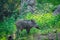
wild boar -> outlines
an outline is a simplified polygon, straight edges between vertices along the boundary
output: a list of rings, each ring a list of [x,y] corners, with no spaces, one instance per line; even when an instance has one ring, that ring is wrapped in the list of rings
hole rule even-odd
[[[28,34],[30,30],[32,27],[39,29],[39,27],[34,20],[19,20],[15,22],[17,23],[16,24],[17,30],[21,30],[22,31],[23,29],[27,29],[26,30]]]

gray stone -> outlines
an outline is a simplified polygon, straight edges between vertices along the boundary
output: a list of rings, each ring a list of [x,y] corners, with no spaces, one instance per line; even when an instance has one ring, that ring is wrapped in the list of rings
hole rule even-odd
[[[60,6],[59,4],[53,13],[54,15],[59,14],[60,14]]]

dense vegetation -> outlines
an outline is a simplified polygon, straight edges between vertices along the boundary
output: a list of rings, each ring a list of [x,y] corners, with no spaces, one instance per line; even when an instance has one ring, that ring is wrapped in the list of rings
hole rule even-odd
[[[39,26],[40,30],[33,28],[30,30],[30,35],[33,34],[37,33],[41,34],[47,34],[47,33],[57,29],[58,32],[60,32],[60,14],[58,15],[53,15],[53,12],[55,9],[60,3],[60,1],[58,0],[36,0],[36,8],[35,6],[36,10],[35,9],[34,13],[28,12],[24,12],[25,8],[26,9],[26,5],[22,6],[25,7],[23,8],[24,10],[21,9],[21,0],[0,0],[0,40],[7,40],[6,36],[11,35],[9,34],[14,34],[15,33],[17,29],[16,30],[16,25],[15,24],[16,20],[21,19],[28,19],[26,20],[34,19]],[[25,29],[21,32],[20,37],[23,38],[21,37],[27,37],[27,34]],[[29,40],[26,38],[24,39],[21,40]],[[32,37],[31,40],[33,40]],[[21,11],[22,11],[22,12],[21,13]],[[37,32],[37,31],[38,31],[39,32]]]

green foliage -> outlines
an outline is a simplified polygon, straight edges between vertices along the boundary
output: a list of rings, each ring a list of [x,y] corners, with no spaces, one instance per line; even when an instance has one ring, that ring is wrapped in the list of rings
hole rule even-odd
[[[55,5],[56,5],[60,4],[60,0],[37,0],[38,3],[51,3]]]
[[[31,28],[30,33],[30,35],[40,33],[40,31],[39,30],[35,28]],[[37,31],[38,31],[38,32],[37,33]]]
[[[12,17],[6,20],[3,21],[5,22],[0,23],[0,36],[1,34],[0,38],[2,36],[6,36],[6,35],[14,33],[16,31],[16,27],[14,23],[14,19]]]
[[[0,0],[0,16],[1,20],[4,20],[3,16],[4,17],[9,17],[7,16],[11,17],[13,15],[11,14],[16,15],[19,13],[20,9],[20,4],[21,0],[16,0],[18,1],[14,0]],[[2,15],[2,16],[1,17],[1,15]]]
[[[33,14],[29,13],[28,15],[27,13],[26,19],[34,19],[36,22],[40,27],[40,29],[45,29],[50,28],[54,28],[55,24],[59,21],[58,20],[57,18],[59,17],[54,16],[50,13],[44,14]],[[57,20],[57,21],[56,22],[56,20]]]
[[[37,9],[35,12],[39,14],[48,13],[54,12],[52,11],[57,7],[51,3],[45,3],[41,4],[37,3],[36,7],[37,6],[36,10]]]
[[[2,37],[1,39],[0,37],[0,40],[7,40],[6,37]]]

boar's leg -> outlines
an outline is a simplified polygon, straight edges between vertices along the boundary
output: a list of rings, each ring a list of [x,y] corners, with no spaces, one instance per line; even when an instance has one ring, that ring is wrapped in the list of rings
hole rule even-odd
[[[28,35],[30,31],[30,28],[28,28],[26,29],[27,33]]]

